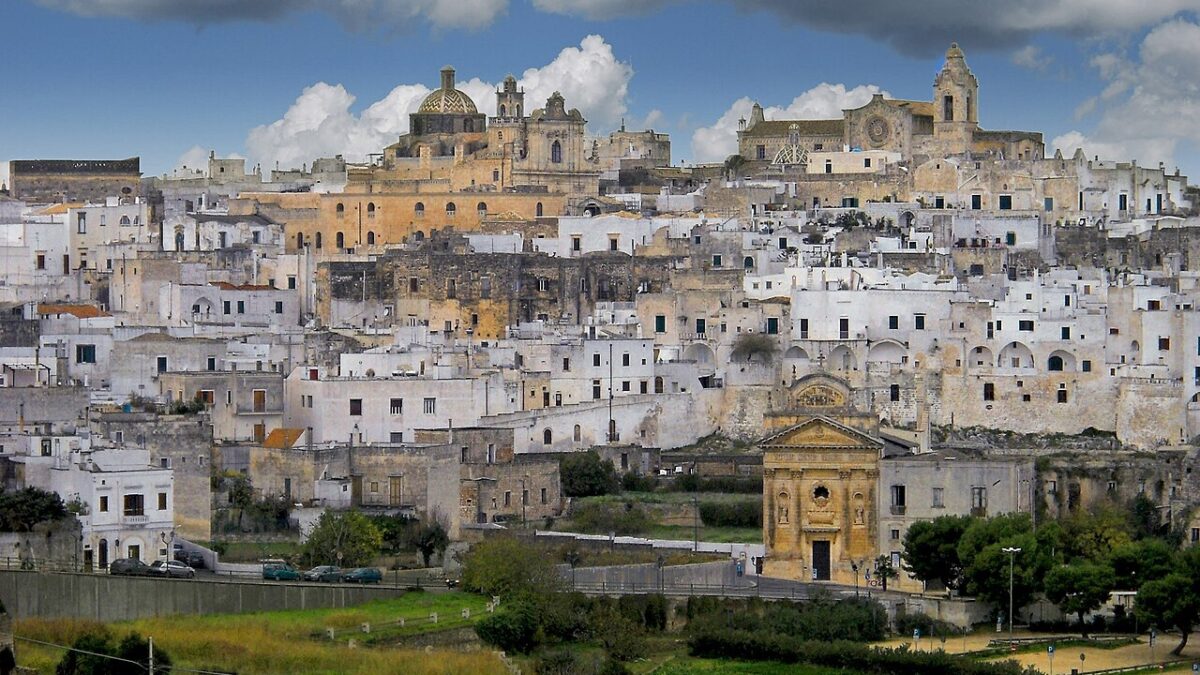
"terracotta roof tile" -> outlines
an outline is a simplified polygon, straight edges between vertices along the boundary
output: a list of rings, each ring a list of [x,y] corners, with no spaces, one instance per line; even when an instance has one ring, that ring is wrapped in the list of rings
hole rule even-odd
[[[39,304],[37,308],[38,315],[70,314],[78,318],[83,319],[112,316],[110,314],[93,305],[79,304]]]
[[[263,447],[275,449],[291,449],[305,431],[300,428],[286,428],[282,427],[271,430],[263,442]]]

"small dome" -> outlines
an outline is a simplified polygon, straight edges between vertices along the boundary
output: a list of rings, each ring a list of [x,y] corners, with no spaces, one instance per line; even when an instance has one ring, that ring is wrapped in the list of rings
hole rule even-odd
[[[946,59],[956,58],[960,59],[965,57],[964,53],[957,42],[952,42],[946,53]]]

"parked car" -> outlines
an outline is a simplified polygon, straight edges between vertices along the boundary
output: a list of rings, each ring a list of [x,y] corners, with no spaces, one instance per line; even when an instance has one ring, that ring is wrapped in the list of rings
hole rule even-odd
[[[354,569],[344,575],[342,581],[349,583],[358,583],[362,584],[371,583],[380,583],[382,579],[382,575],[379,569],[374,567],[364,567]]]
[[[262,578],[267,580],[288,581],[299,580],[301,576],[300,572],[284,562],[269,562],[263,564]]]
[[[186,578],[190,579],[195,577],[195,570],[191,567],[181,562],[172,560],[173,561],[156,561],[148,567],[151,575],[162,576],[173,578]]]
[[[343,573],[339,567],[335,566],[318,566],[309,570],[303,574],[303,579],[307,581],[324,582],[337,582],[341,580]]]
[[[195,569],[202,569],[206,567],[203,555],[196,551],[185,551],[182,549],[176,549],[174,556],[174,560],[181,562]]]
[[[149,576],[151,573],[151,567],[140,560],[136,558],[124,558],[111,561],[109,565],[109,573],[113,575],[144,576]]]

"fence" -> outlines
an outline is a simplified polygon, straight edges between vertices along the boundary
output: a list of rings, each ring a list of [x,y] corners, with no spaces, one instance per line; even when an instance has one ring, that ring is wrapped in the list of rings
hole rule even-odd
[[[346,639],[353,643],[356,638],[368,643],[373,637],[388,637],[405,634],[410,629],[427,629],[410,631],[415,634],[432,630],[449,630],[471,626],[482,616],[493,613],[499,605],[499,597],[494,597],[488,603],[483,612],[475,613],[468,607],[463,607],[457,614],[441,615],[437,612],[432,612],[428,615],[419,617],[401,617],[391,621],[365,622],[354,628],[326,628],[323,633],[324,637],[334,641]]]

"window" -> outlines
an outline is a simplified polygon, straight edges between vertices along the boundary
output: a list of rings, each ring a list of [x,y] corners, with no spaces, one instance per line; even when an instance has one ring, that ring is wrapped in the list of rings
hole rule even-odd
[[[998,206],[999,210],[1012,210],[1012,195],[1000,195],[998,202],[999,202]]]
[[[505,491],[503,501],[504,506],[507,507],[511,506],[511,491]]]
[[[80,344],[76,346],[76,363],[83,363],[92,364],[96,363],[96,350],[95,345],[90,345]]]
[[[36,270],[46,270],[46,258],[45,254],[40,253],[36,255]]]
[[[216,357],[211,357],[207,357],[206,366],[208,371],[216,371]]]
[[[954,121],[954,101],[953,96],[947,95],[943,97],[943,121]]]
[[[362,406],[363,400],[360,398],[349,399],[350,416],[362,416]]]
[[[1057,355],[1054,355],[1048,358],[1048,370],[1054,372],[1059,372],[1064,370],[1064,363],[1062,357]]]
[[[699,318],[695,320],[695,324],[696,334],[702,336],[706,334],[706,320]]]
[[[1089,360],[1082,360],[1081,363],[1081,372],[1091,372],[1092,368],[1092,362]]]
[[[320,231],[315,234],[315,248],[322,249],[323,245],[323,235]]]
[[[208,389],[210,390],[198,390],[197,398],[204,403],[211,406],[215,403],[215,390]]]
[[[427,397],[423,399],[423,410],[425,414],[429,415],[436,414],[436,398],[431,397]]]
[[[767,321],[766,332],[768,334],[779,334],[779,319],[776,317],[768,317]]]
[[[839,339],[849,339],[849,322],[848,318],[843,317],[839,319]]]
[[[487,207],[486,203],[481,201],[477,205],[477,214],[480,219],[484,218],[487,214]]]
[[[345,242],[344,233],[340,232],[336,232],[335,238],[336,248],[340,249],[345,248]]]
[[[157,495],[158,503],[158,510],[162,511],[167,510],[167,493],[163,492],[159,492]]]
[[[944,488],[938,487],[934,487],[932,490],[932,495],[931,504],[932,508],[944,508]]]
[[[592,361],[594,367],[599,367],[601,364],[601,357],[599,353],[594,353]]]
[[[490,299],[491,293],[491,281],[490,277],[481,277],[480,296],[481,299]]]
[[[1018,325],[1019,332],[1020,331],[1030,332],[1034,331],[1034,321],[1030,320],[1019,320]]]
[[[891,402],[896,402],[900,401],[900,386],[897,384],[891,384],[889,388],[889,397]]]
[[[654,321],[654,329],[655,333],[665,333],[666,321],[665,315],[656,315]]]
[[[899,317],[895,315],[888,316],[888,328],[892,330],[898,329]]]
[[[622,356],[622,366],[627,368],[630,364],[630,357],[628,353],[624,353]]]
[[[167,372],[168,366],[168,360],[166,356],[157,356],[157,373],[163,373]]]
[[[916,314],[914,317],[914,326],[916,330],[925,330],[925,320],[926,318],[924,314]]]
[[[535,208],[535,216],[539,218],[543,217],[544,213],[544,208],[542,202],[537,202]]]
[[[446,284],[446,299],[456,299],[456,279],[447,279]]]
[[[548,428],[543,431],[543,444],[548,446],[552,444],[552,431]]]
[[[109,503],[108,496],[100,496],[99,501],[99,506],[98,508],[99,512],[108,512],[109,508]]]
[[[446,203],[445,212],[447,218],[453,218],[456,214],[456,205],[452,202]]]
[[[548,498],[547,489],[543,487],[544,488],[540,488],[540,504],[548,504]]]
[[[807,318],[801,318],[800,321],[800,339],[807,339],[809,335],[809,323]]]
[[[972,508],[974,510],[987,508],[987,491],[986,487],[980,487],[976,486],[971,488]]]
[[[552,163],[562,163],[562,149],[560,141],[555,140],[552,144],[550,150],[550,158]]]
[[[766,145],[756,145],[756,160],[765,160],[766,156]]]
[[[417,202],[414,206],[414,214],[415,218],[420,219],[424,218],[425,212],[425,205],[421,202]]]
[[[712,266],[716,268],[722,267],[723,259],[722,255],[717,254],[712,256]]]
[[[1054,199],[1051,197],[1044,197],[1044,211],[1049,212],[1053,211],[1054,207]]]
[[[391,398],[390,401],[390,407],[389,405],[390,414],[394,415],[398,415],[403,414],[403,398]]]
[[[1007,246],[1015,246],[1017,242],[1016,233],[1011,231],[1006,233],[1005,241]]]
[[[984,383],[983,388],[983,401],[994,401],[995,399],[994,383]]]
[[[223,314],[227,315],[231,314],[232,302],[227,300],[223,302]]]
[[[981,210],[982,206],[982,196],[979,194],[972,194],[971,197],[971,208],[974,210]]]
[[[283,301],[275,301],[275,314],[283,314]]]
[[[343,203],[337,203],[335,208],[336,216],[340,217],[344,216],[345,211],[345,207]]]
[[[239,300],[237,303],[237,314],[245,314],[245,301]]]
[[[1065,387],[1060,389],[1056,392],[1057,394],[1057,402],[1064,404],[1068,402],[1068,393]]]
[[[1158,349],[1161,351],[1168,351],[1170,348],[1170,337],[1160,337],[1158,340]]]
[[[891,505],[894,507],[900,507],[902,508],[906,506],[906,487],[903,485],[891,485]]]
[[[123,514],[126,516],[144,516],[144,496],[141,494],[128,494],[124,496],[124,503]]]
[[[600,400],[602,391],[601,388],[601,380],[592,380],[592,392],[594,400]]]
[[[1063,326],[1060,331],[1061,339],[1066,340],[1071,340],[1071,330],[1069,326]]]
[[[610,235],[609,240],[609,252],[615,252],[619,250],[619,242],[618,237],[614,235]]]
[[[871,158],[867,157],[869,158],[864,158],[864,168],[870,168],[871,166]]]

